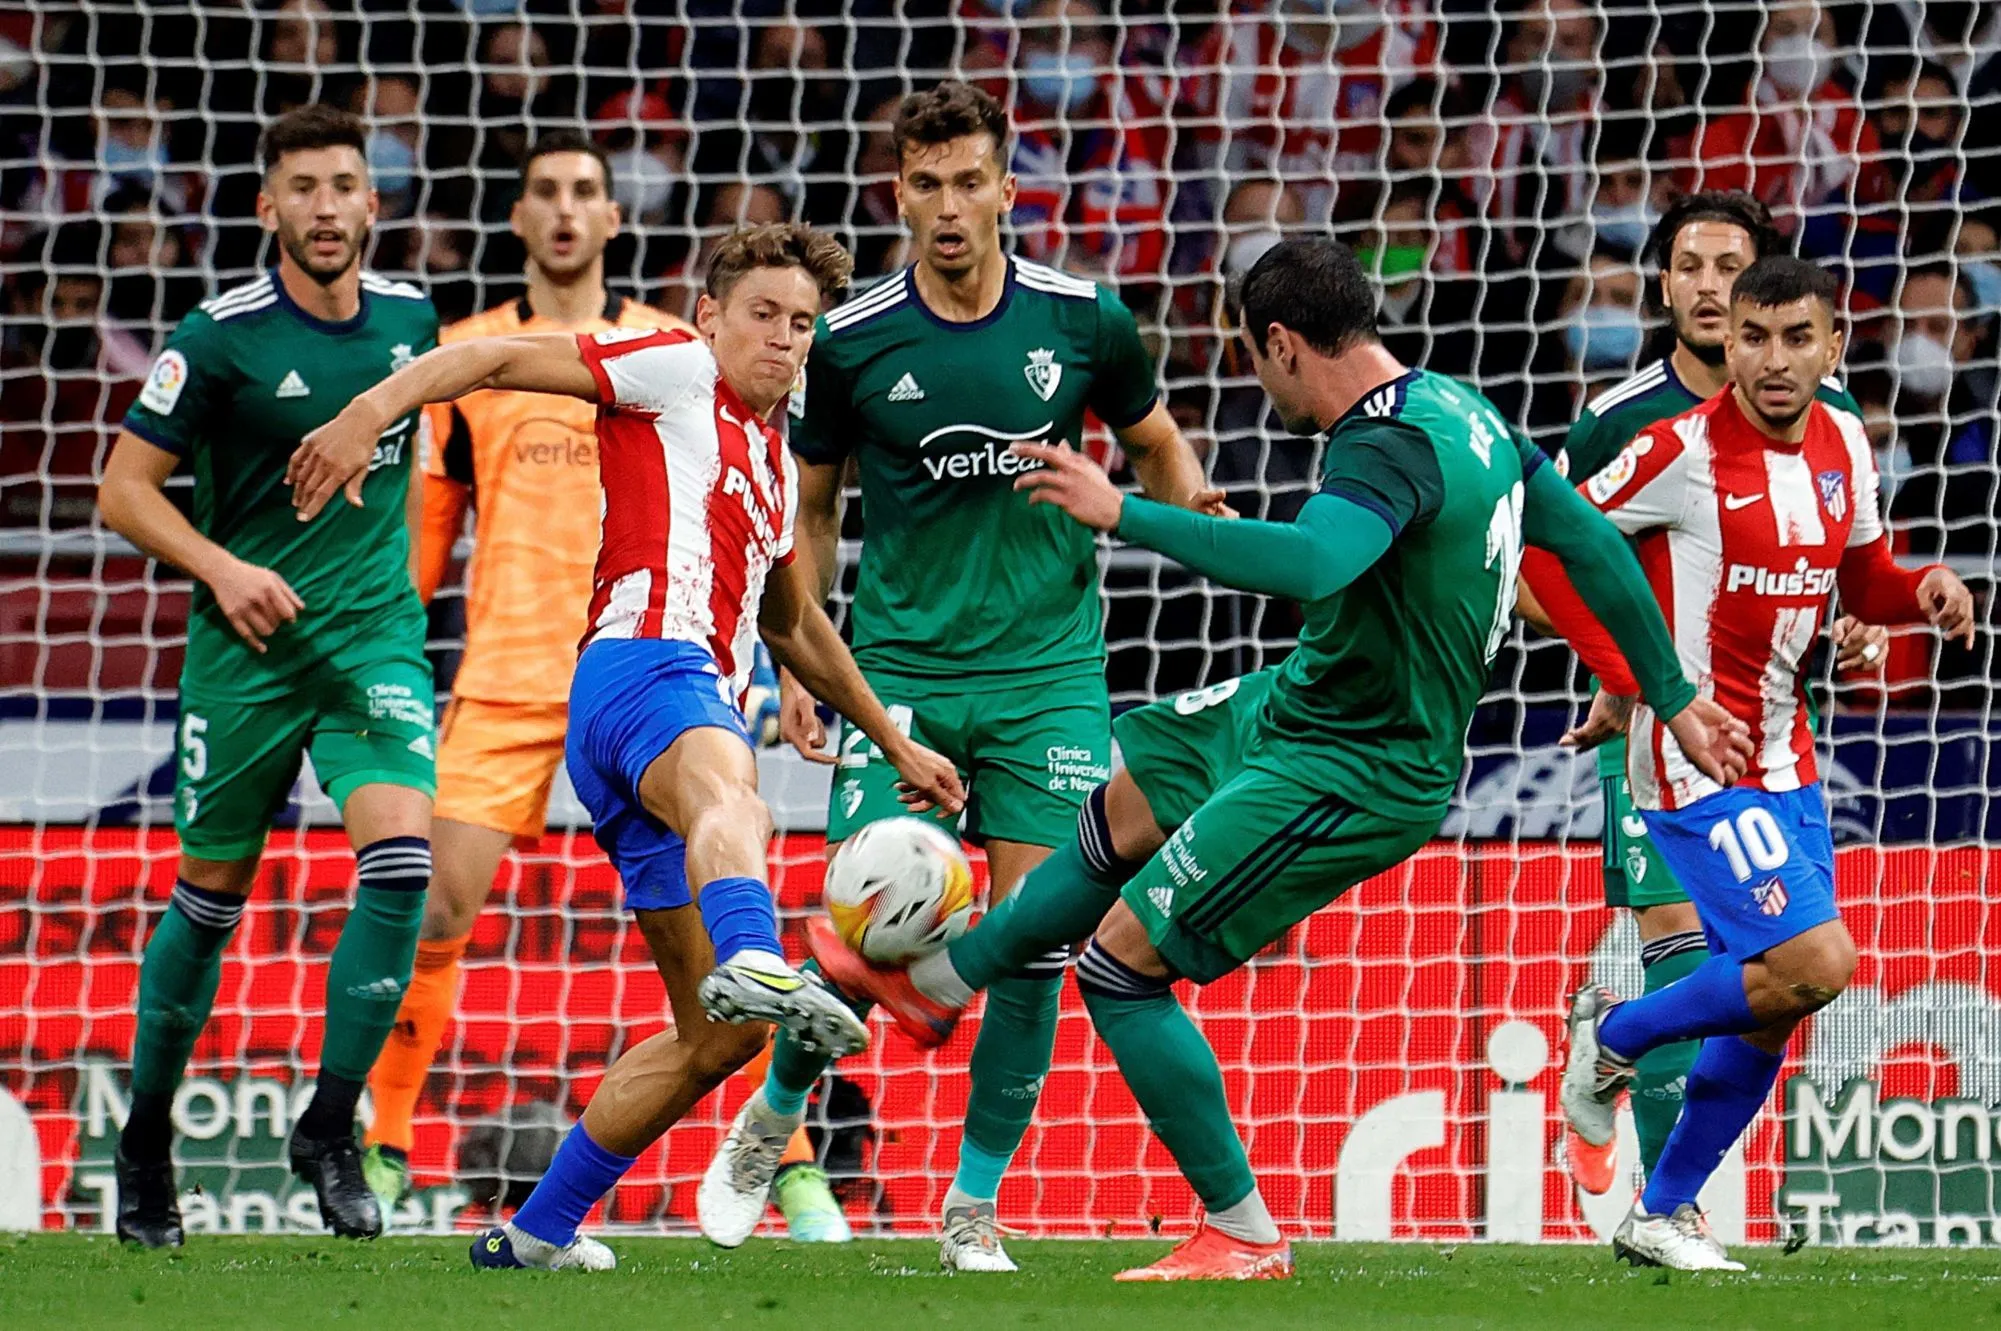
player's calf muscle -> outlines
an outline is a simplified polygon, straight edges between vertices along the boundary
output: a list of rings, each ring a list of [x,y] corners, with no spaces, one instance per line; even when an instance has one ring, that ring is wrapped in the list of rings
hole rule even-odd
[[[428,893],[420,938],[434,942],[460,938],[472,930],[512,839],[508,833],[446,819],[433,819],[431,834],[435,867],[433,879]]]

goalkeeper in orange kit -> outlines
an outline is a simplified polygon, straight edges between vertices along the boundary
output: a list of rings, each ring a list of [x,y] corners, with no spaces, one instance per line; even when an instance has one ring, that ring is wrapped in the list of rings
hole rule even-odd
[[[362,1169],[387,1218],[408,1188],[413,1112],[456,1003],[460,966],[475,920],[510,845],[541,836],[554,777],[564,760],[568,693],[585,622],[599,540],[601,497],[592,404],[544,394],[485,390],[430,408],[433,445],[425,464],[419,591],[427,602],[440,584],[468,508],[476,514],[476,545],[468,570],[465,653],[442,726],[433,840],[437,868],[425,906],[414,974],[368,1082],[375,1108]],[[553,131],[536,142],[522,166],[522,190],[509,219],[526,252],[524,295],[443,330],[440,342],[518,333],[683,327],[682,321],[606,290],[603,255],[621,220],[604,151],[575,131]],[[795,1237],[811,1236],[825,1213],[841,1215],[821,1176],[819,1189],[797,1190]],[[791,1146],[799,1159],[811,1158],[802,1132]]]

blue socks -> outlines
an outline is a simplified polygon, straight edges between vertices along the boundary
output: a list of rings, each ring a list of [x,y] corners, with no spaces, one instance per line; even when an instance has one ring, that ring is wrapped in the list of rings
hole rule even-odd
[[[1620,1004],[1603,1018],[1598,1033],[1599,1042],[1613,1054],[1631,1061],[1658,1047],[1680,1041],[1711,1036],[1733,1036],[1757,1030],[1762,1025],[1753,1015],[1745,992],[1741,964],[1727,957],[1713,957],[1683,978],[1653,992]]]
[[[1734,1036],[1715,1036],[1706,1040],[1686,1080],[1683,1109],[1642,1194],[1641,1205],[1651,1215],[1669,1215],[1683,1203],[1694,1203],[1701,1188],[1768,1098],[1783,1062],[1783,1053],[1767,1053]]]
[[[783,961],[783,950],[778,936],[775,900],[766,884],[753,877],[718,878],[701,887],[696,902],[718,962],[727,962],[743,951],[761,952]]]
[[[562,1248],[575,1241],[578,1227],[594,1205],[615,1185],[637,1158],[615,1155],[593,1142],[580,1122],[565,1136],[542,1179],[513,1218],[513,1225],[531,1236]]]
[[[999,1185],[1015,1153],[997,1154],[982,1149],[969,1139],[962,1140],[957,1170],[952,1185],[954,1189],[978,1200],[989,1200],[996,1197]]]

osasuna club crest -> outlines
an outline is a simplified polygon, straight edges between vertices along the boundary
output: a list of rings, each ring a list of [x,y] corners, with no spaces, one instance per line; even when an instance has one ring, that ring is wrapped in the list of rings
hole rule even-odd
[[[1822,503],[1830,518],[1838,522],[1844,519],[1847,511],[1846,478],[1845,473],[1839,470],[1829,470],[1817,474],[1818,487]]]
[[[1055,351],[1047,348],[1038,348],[1029,352],[1029,360],[1024,372],[1031,387],[1044,402],[1048,402],[1057,390],[1062,377],[1063,367],[1055,361]]]

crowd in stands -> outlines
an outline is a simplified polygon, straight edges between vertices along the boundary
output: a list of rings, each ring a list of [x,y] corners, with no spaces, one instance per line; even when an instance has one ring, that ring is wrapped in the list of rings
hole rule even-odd
[[[1209,0],[304,0],[85,5],[49,0],[0,15],[0,264],[4,274],[4,345],[0,345],[0,524],[50,529],[89,522],[89,479],[158,342],[193,303],[270,259],[252,218],[260,122],[304,101],[330,101],[365,115],[383,212],[371,265],[420,278],[449,319],[513,295],[522,258],[505,225],[523,147],[543,128],[581,126],[610,150],[629,225],[609,258],[614,284],[670,310],[691,306],[706,247],[736,223],[798,216],[843,234],[865,279],[903,262],[887,121],[902,92],[957,73],[1001,97],[1015,119],[1013,244],[1020,253],[1113,283],[1156,340],[1173,409],[1251,512],[1280,513],[1307,483],[1305,451],[1276,446],[1259,398],[1215,321],[1221,282],[1284,233],[1331,232],[1352,243],[1384,281],[1383,329],[1397,355],[1471,380],[1552,445],[1588,395],[1666,348],[1645,239],[1669,199],[1694,188],[1746,188],[1768,204],[1793,246],[1841,274],[1851,341],[1845,371],[1878,443],[1893,515],[1908,547],[1992,564],[1997,465],[1997,309],[2001,307],[2001,4],[1504,0]]]

